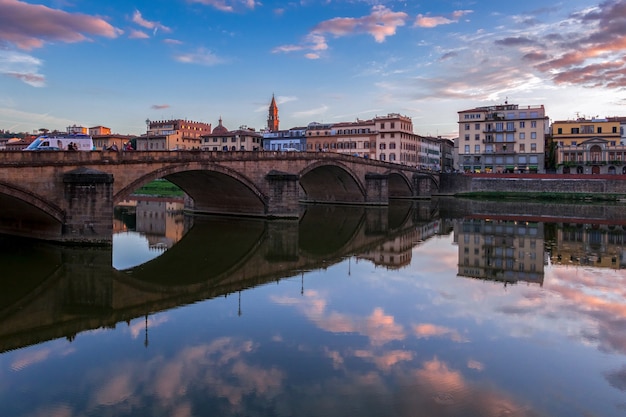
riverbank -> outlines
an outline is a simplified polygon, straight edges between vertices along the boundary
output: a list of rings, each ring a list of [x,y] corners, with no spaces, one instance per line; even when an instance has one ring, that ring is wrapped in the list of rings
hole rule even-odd
[[[438,195],[474,198],[505,200],[582,201],[615,202],[626,201],[626,175],[568,175],[546,174],[441,174]]]

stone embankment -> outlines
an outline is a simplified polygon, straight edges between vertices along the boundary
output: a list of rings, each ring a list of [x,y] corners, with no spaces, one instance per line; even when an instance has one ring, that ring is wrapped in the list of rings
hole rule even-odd
[[[526,194],[530,197],[542,197],[546,198],[619,200],[626,199],[626,175],[604,175],[526,174],[441,174],[438,195],[458,196],[485,195],[491,194],[506,197],[522,197]]]

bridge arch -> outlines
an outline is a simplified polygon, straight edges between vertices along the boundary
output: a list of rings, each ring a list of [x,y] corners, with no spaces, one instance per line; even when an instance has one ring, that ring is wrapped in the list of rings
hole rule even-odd
[[[312,202],[325,202],[342,203],[347,202],[358,203],[366,201],[366,193],[364,184],[353,171],[346,165],[337,161],[320,160],[309,165],[299,173],[301,187],[306,196],[306,200]]]
[[[389,198],[410,198],[414,195],[413,188],[411,181],[404,173],[396,170],[392,170],[387,173],[389,179],[388,182]]]
[[[256,215],[265,215],[267,211],[267,196],[252,180],[236,171],[223,165],[207,163],[186,163],[169,165],[150,172],[139,177],[118,191],[114,197],[114,201],[118,202],[127,197],[134,191],[152,180],[164,178],[181,188],[187,195],[193,199],[193,209],[199,212]]]
[[[14,185],[0,182],[0,225],[0,231],[20,235],[31,236],[34,232],[44,238],[48,236],[56,236],[60,234],[65,218],[65,214],[64,210],[30,191]]]

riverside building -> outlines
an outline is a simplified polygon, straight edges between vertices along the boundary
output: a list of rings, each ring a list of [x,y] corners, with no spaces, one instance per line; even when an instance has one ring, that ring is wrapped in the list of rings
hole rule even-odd
[[[455,145],[458,153],[458,169],[465,172],[508,173],[537,173],[545,172],[545,137],[549,129],[549,123],[543,105],[537,106],[522,106],[506,103],[502,105],[488,106],[459,111],[459,136]]]
[[[145,136],[137,137],[137,150],[172,150],[199,149],[201,145],[201,137],[212,133],[211,124],[180,119],[173,120],[152,121],[146,120],[148,128]]]
[[[555,121],[552,125],[552,139],[555,145],[555,153],[557,172],[565,174],[626,174],[626,157],[626,145],[621,143],[620,120],[616,119],[591,119],[579,118],[575,120]]]
[[[220,117],[217,127],[208,135],[203,135],[201,139],[201,149],[209,151],[258,151],[262,149],[262,142],[263,138],[261,134],[250,128],[243,126],[236,130],[230,131],[224,126]]]

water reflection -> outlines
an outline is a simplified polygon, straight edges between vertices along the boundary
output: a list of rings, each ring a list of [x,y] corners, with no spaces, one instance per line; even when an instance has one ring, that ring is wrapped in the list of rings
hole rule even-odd
[[[187,218],[153,202],[116,213],[118,235],[111,250],[59,247],[2,240],[3,284],[0,313],[0,406],[1,415],[176,415],[225,415],[504,416],[620,416],[626,411],[626,279],[623,251],[624,232],[621,207],[599,207],[594,211],[569,207],[521,205],[510,207],[468,201],[448,200],[379,208],[309,206],[300,222],[210,217]],[[120,254],[139,244],[159,256],[133,255],[122,265]],[[144,236],[140,244],[129,236]]]

